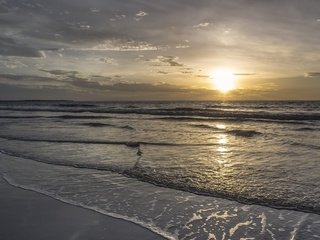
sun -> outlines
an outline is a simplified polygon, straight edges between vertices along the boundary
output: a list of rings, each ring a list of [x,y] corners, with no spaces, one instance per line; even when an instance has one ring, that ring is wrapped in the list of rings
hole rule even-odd
[[[233,70],[228,68],[221,68],[214,70],[210,76],[213,81],[214,87],[218,90],[224,93],[225,93],[236,88],[236,77]]]

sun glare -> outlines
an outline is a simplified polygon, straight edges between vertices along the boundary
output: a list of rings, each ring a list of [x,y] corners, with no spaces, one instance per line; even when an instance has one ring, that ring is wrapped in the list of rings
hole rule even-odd
[[[235,85],[236,79],[233,70],[226,68],[220,68],[222,69],[217,69],[212,72],[211,77],[213,80],[214,87],[218,90],[224,93],[225,93],[236,88],[236,83]]]

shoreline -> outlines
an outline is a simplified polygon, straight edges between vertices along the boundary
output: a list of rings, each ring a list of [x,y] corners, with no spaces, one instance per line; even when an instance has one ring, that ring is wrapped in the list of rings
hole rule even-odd
[[[0,178],[0,222],[1,226],[0,231],[0,236],[6,239],[16,240],[21,239],[45,239],[49,240],[62,239],[82,240],[89,239],[95,240],[112,239],[121,239],[125,240],[142,239],[164,239],[162,236],[158,235],[150,230],[131,222],[102,214],[93,210],[84,208],[63,202],[59,200],[41,193],[11,185],[2,178]]]

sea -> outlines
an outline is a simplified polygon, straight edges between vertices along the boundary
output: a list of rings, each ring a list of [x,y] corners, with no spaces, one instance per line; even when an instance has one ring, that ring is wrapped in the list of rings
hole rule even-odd
[[[65,202],[138,224],[168,239],[259,240],[263,239],[278,240],[320,239],[320,101],[258,101],[238,102],[234,101],[176,102],[87,102],[65,101],[1,101],[0,106],[0,175],[11,185],[42,193]]]

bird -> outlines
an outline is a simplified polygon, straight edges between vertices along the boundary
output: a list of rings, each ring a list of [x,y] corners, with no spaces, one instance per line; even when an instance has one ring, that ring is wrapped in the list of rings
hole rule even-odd
[[[142,156],[143,152],[140,148],[140,145],[139,145],[137,153],[138,156]]]

